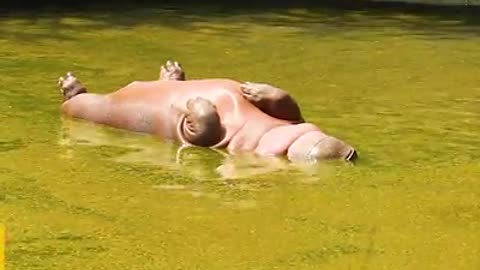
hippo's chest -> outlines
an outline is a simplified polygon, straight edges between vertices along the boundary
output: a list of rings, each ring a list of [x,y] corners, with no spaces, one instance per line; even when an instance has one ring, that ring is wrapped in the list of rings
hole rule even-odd
[[[257,111],[259,110],[242,97],[240,90],[240,83],[229,80],[203,80],[199,81],[173,82],[136,82],[131,84],[112,95],[115,104],[113,110],[120,120],[127,126],[137,131],[152,133],[165,138],[176,138],[176,127],[181,113],[188,111],[187,105],[188,101],[199,97],[209,100],[216,108],[222,124],[226,132],[226,139],[228,139],[234,134],[244,125],[248,115],[251,115],[252,111]]]
[[[215,107],[220,118],[222,124],[225,128],[227,132],[227,137],[231,134],[235,132],[244,125],[248,115],[251,115],[252,111],[256,111],[259,110],[242,97],[239,90],[231,88],[217,87],[213,87],[199,90],[193,89],[189,89],[182,92],[178,92],[172,93],[171,97],[165,104],[187,111],[187,104],[189,100],[199,97],[209,100]]]

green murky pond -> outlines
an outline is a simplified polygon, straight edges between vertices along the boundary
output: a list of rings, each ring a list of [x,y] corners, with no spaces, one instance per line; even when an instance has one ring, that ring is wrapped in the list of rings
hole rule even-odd
[[[7,269],[480,269],[480,24],[476,16],[421,14],[400,11],[342,10],[319,8],[236,10],[209,8],[136,8],[120,10],[17,12],[0,17],[0,220],[7,228]],[[176,145],[145,136],[63,118],[58,110],[61,102],[55,80],[66,71],[73,70],[92,91],[108,93],[132,81],[157,78],[160,64],[168,59],[182,61],[190,78],[221,77],[272,83],[290,91],[301,104],[305,117],[328,132],[346,140],[359,149],[361,160],[356,166],[330,162],[309,166],[291,164],[281,159],[264,159],[252,156],[229,157],[222,152],[203,149],[179,149]]]

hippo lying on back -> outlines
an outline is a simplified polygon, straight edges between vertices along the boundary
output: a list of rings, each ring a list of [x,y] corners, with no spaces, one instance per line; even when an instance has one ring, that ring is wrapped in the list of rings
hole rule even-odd
[[[104,95],[88,93],[86,89],[72,73],[67,73],[66,78],[60,77],[59,82],[64,99],[62,108],[65,115],[132,131],[149,133],[167,139],[175,140],[183,144],[219,148],[226,148],[229,153],[252,151],[260,155],[286,155],[291,161],[316,161],[322,159],[342,159],[353,162],[358,156],[353,147],[334,137],[327,135],[314,125],[304,122],[299,107],[293,98],[285,91],[266,84],[250,83],[242,83],[227,79],[186,80],[184,71],[178,62],[168,62],[161,68],[160,79],[153,81],[136,81],[112,93]]]

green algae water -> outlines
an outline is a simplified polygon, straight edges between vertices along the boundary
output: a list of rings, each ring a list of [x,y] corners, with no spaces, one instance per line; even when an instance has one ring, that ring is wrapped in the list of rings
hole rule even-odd
[[[476,16],[421,14],[397,11],[381,12],[313,8],[269,9],[255,10],[148,8],[136,8],[120,10],[16,12],[1,16],[0,23],[0,220],[7,230],[6,269],[480,269],[480,24]],[[59,108],[62,101],[55,80],[71,69],[92,92],[108,93],[134,80],[157,79],[160,65],[168,59],[181,61],[189,78],[227,77],[235,79],[270,83],[288,90],[300,103],[306,119],[357,147],[361,158],[355,167],[339,162],[326,162],[315,165],[291,164],[282,159],[257,157],[249,155],[231,157],[220,151],[196,148],[180,149],[177,145],[150,137],[62,117]]]

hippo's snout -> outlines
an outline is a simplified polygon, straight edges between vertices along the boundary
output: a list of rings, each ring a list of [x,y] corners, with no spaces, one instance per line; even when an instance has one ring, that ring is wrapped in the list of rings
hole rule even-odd
[[[311,131],[299,137],[290,147],[288,151],[288,158],[293,161],[299,160],[314,161],[333,159],[341,159],[350,162],[354,162],[358,157],[357,151],[353,147],[339,139],[325,134],[319,131]]]
[[[354,148],[342,141],[334,137],[330,136],[326,136],[318,141],[318,142],[313,145],[308,155],[308,159],[312,160],[331,159],[342,159],[350,161],[356,157],[356,152]]]

